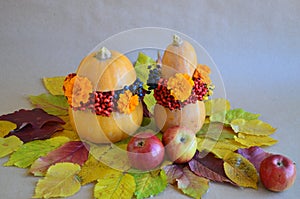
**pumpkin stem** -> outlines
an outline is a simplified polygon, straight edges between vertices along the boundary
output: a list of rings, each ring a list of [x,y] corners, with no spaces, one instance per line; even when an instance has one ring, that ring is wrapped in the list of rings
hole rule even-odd
[[[178,46],[180,46],[183,42],[183,41],[178,35],[174,34],[173,37],[173,45]]]
[[[105,60],[111,58],[111,53],[106,47],[102,47],[96,54],[95,57],[100,60]]]

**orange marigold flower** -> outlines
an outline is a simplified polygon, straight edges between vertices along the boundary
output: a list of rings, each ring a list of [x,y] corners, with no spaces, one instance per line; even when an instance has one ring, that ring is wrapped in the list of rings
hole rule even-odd
[[[132,95],[131,91],[129,90],[127,90],[123,93],[125,94],[120,94],[119,99],[117,103],[118,107],[118,109],[121,113],[125,113],[128,114],[135,110],[136,107],[139,103],[139,99],[138,95]]]
[[[198,79],[196,78],[200,78],[204,84],[205,83],[209,85],[210,83],[211,85],[211,80],[209,76],[211,72],[209,67],[206,65],[202,64],[198,64],[196,70],[194,71],[193,78]]]
[[[92,91],[92,84],[89,79],[85,77],[74,76],[70,78],[66,78],[63,85],[64,91],[65,96],[67,97],[68,101],[69,104],[74,107],[78,107],[81,106],[81,102],[84,103],[88,102],[90,94]]]
[[[174,76],[170,77],[167,83],[167,88],[171,91],[171,95],[173,95],[174,96],[176,100],[184,101],[190,97],[192,89],[194,85],[194,83],[190,76],[188,74],[176,73]]]

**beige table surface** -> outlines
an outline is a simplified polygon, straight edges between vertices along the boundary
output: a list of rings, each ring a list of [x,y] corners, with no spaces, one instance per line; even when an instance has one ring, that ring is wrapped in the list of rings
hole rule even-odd
[[[169,28],[185,33],[201,44],[209,53],[217,65],[224,82],[227,97],[234,108],[242,107],[248,111],[262,114],[261,118],[276,127],[278,131],[272,136],[280,142],[267,150],[272,152],[285,154],[294,160],[299,166],[300,160],[299,154],[300,148],[300,110],[299,106],[300,96],[300,13],[300,2],[296,0],[263,0],[245,1],[239,0],[175,1],[167,0],[163,2],[134,0],[134,1],[47,0],[0,0],[0,114],[8,113],[23,108],[31,108],[25,97],[30,94],[37,95],[45,91],[41,83],[40,77],[63,75],[74,72],[82,58],[100,42],[112,35],[133,28],[151,26]],[[24,199],[31,198],[38,178],[31,177],[26,174],[27,170],[0,166],[0,199]],[[290,190],[278,194],[267,191],[260,186],[258,190],[236,188],[221,184],[211,183],[209,191],[203,198],[211,199],[216,198],[241,198],[245,199],[260,198],[298,198],[300,194],[300,178],[299,174],[295,184]],[[77,199],[92,198],[92,186],[84,186],[80,192],[70,198]],[[188,198],[169,187],[165,192],[154,198]],[[8,158],[2,158],[0,164],[4,163]]]

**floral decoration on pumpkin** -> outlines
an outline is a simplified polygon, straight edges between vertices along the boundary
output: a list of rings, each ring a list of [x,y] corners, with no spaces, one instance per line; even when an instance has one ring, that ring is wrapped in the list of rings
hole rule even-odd
[[[194,72],[193,77],[194,78],[199,78],[205,83],[208,85],[210,85],[212,82],[209,75],[210,75],[211,71],[209,67],[206,65],[202,64],[198,64],[197,67]]]
[[[92,84],[89,79],[85,77],[81,77],[73,73],[67,76],[63,84],[63,88],[65,96],[67,97],[69,105],[71,105],[73,107],[79,107],[83,104],[81,103],[86,103],[88,102],[90,97],[90,93],[92,92]]]
[[[121,113],[125,113],[128,114],[135,110],[136,107],[139,103],[139,99],[138,95],[134,95],[129,91],[131,90],[126,90],[124,93],[119,95],[119,100],[117,101],[117,105],[118,109]]]
[[[176,73],[174,76],[170,77],[167,83],[167,88],[171,91],[171,95],[175,97],[176,100],[180,100],[182,102],[188,99],[191,94],[192,89],[194,85],[194,83],[193,81],[188,74]]]
[[[74,111],[84,111],[88,110],[97,115],[109,117],[113,111],[129,114],[136,109],[135,108],[139,103],[140,98],[144,96],[142,88],[143,84],[138,78],[132,85],[126,86],[122,89],[114,91],[93,91],[91,82],[85,77],[80,77],[74,73],[67,75],[64,81],[63,85],[64,95],[67,97],[68,103]]]

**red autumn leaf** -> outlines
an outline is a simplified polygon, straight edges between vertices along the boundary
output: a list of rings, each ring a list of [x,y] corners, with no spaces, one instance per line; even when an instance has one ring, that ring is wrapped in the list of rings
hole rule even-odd
[[[175,183],[177,179],[181,178],[181,177],[183,174],[183,170],[181,166],[179,165],[174,164],[172,165],[168,165],[163,168],[163,169],[165,172],[167,176],[167,179],[170,184],[174,184]]]
[[[72,141],[67,143],[53,151],[49,153],[45,156],[41,157],[34,162],[31,167],[29,171],[35,175],[44,175],[50,166],[60,162],[69,162],[78,164],[82,166],[86,161],[88,159],[89,151],[89,146],[86,144],[80,141]]]
[[[31,110],[26,110],[22,109],[13,113],[8,114],[0,116],[0,120],[6,120],[15,123],[18,127],[4,137],[8,137],[14,135],[21,139],[25,143],[34,140],[49,139],[56,131],[63,130],[63,127],[59,124],[65,124],[65,122],[60,118],[56,116],[51,115],[47,113],[43,110],[39,108],[36,108]]]
[[[34,128],[41,128],[47,123],[55,123],[64,124],[65,122],[60,118],[53,115],[47,114],[44,110],[39,108],[37,108],[30,110],[26,110],[22,109],[9,114],[4,115],[0,116],[0,120],[6,120],[15,123],[17,126],[18,131],[28,125],[30,125]]]
[[[216,158],[212,153],[209,153],[203,157],[202,156],[198,151],[192,160],[188,162],[190,169],[197,175],[201,177],[203,177],[216,182],[225,182],[230,183],[235,185],[226,175],[224,170],[224,166],[223,165],[224,161],[221,159]]]
[[[63,127],[60,125],[56,123],[47,123],[41,128],[33,128],[33,127],[29,125],[19,130],[14,130],[12,131],[4,137],[14,136],[12,135],[16,136],[25,143],[28,142],[35,140],[41,140],[50,138],[54,133],[58,131],[63,130]]]
[[[253,146],[253,147],[242,149],[238,149],[237,152],[238,153],[250,161],[255,167],[258,172],[259,172],[260,168],[260,165],[263,160],[273,154],[266,152],[261,148],[256,146]]]

